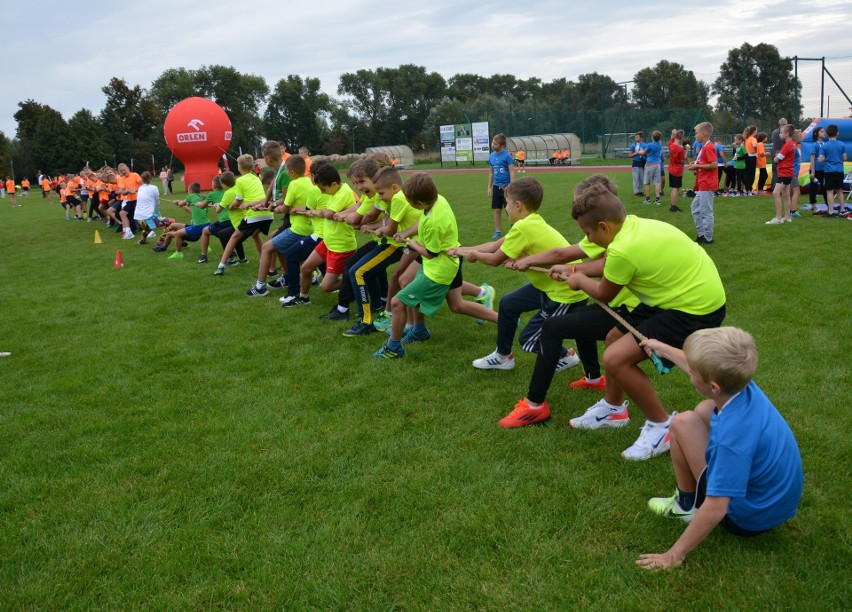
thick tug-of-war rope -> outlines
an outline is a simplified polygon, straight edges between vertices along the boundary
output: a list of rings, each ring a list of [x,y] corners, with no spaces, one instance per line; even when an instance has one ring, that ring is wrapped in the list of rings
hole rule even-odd
[[[607,304],[599,300],[592,298],[596,303],[641,342],[648,339]],[[663,364],[662,360],[652,351],[650,355],[651,360],[658,372],[662,375],[669,373],[671,369]],[[536,266],[530,266],[529,269],[535,271],[549,274],[550,269]],[[560,273],[558,276],[561,281],[568,281],[568,276]]]

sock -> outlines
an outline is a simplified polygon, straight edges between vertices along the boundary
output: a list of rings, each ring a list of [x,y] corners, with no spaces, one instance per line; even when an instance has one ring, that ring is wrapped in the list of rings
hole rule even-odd
[[[607,407],[612,409],[613,410],[619,410],[623,407],[620,405],[614,405],[608,402],[605,399],[601,401],[607,406]]]
[[[677,501],[680,507],[684,510],[689,510],[693,508],[695,504],[695,492],[686,492],[678,488]]]
[[[258,279],[256,283],[255,288],[258,290],[262,290],[266,285],[267,284],[263,281],[259,279]]]
[[[347,313],[349,309],[348,307],[340,306],[342,305],[337,305],[337,308],[338,312],[343,313]]]
[[[268,276],[272,276],[276,274],[277,270],[273,270],[275,269],[271,270],[268,270]]]
[[[309,296],[309,294],[304,294],[300,292],[299,296],[302,298],[308,298]]]
[[[589,377],[588,374],[585,377],[586,381],[590,383],[594,383],[599,382],[601,378],[600,374],[596,377]]]
[[[542,406],[542,404],[533,402],[526,398],[526,402],[529,408],[534,409],[540,409]]]
[[[486,292],[484,288],[480,288],[480,292],[478,294],[476,298],[478,300],[482,299],[486,296]]]
[[[225,265],[221,263],[219,263],[217,267],[217,269],[224,269],[225,267]]]
[[[663,422],[652,422],[655,426],[663,428],[668,428],[670,424],[671,420],[671,416],[670,416]]]
[[[397,351],[400,349],[401,345],[401,340],[399,340],[389,339],[387,342],[387,346],[390,350]]]
[[[423,332],[427,330],[425,323],[415,323],[412,328],[414,333],[419,333]]]

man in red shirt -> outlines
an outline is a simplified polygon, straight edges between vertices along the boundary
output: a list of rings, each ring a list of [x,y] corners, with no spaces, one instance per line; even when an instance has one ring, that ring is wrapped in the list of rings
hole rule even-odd
[[[696,194],[691,206],[691,210],[697,231],[696,241],[700,244],[712,244],[713,240],[714,220],[713,199],[717,185],[717,158],[715,146],[703,146],[710,141],[714,127],[708,122],[704,122],[695,126],[694,130],[696,143],[700,143],[701,147],[694,163],[687,166],[686,170],[696,172],[695,190]]]

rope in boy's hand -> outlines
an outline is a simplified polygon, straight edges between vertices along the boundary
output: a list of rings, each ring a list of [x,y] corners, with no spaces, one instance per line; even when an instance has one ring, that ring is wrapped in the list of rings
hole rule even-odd
[[[588,296],[619,323],[624,327],[640,342],[647,340],[647,338],[607,304],[595,298]],[[672,370],[665,365],[656,353],[652,351],[649,356],[657,370],[662,376],[668,373]],[[530,265],[529,269],[535,271],[549,273],[549,269]],[[568,276],[559,273],[560,280],[568,281]]]

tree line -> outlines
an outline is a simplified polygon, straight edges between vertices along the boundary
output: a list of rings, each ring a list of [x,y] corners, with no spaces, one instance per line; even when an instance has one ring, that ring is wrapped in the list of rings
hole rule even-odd
[[[448,78],[411,63],[392,68],[363,69],[340,75],[336,99],[322,91],[319,79],[292,74],[279,80],[271,90],[263,77],[216,65],[197,69],[167,68],[147,89],[114,76],[102,89],[106,102],[99,114],[83,108],[67,119],[49,105],[29,99],[18,103],[16,135],[10,140],[0,131],[0,172],[8,173],[13,159],[15,174],[34,176],[38,168],[49,174],[80,168],[86,161],[94,166],[133,159],[136,169],[151,169],[152,163],[180,165],[180,161],[172,158],[163,139],[163,123],[172,106],[186,97],[201,96],[215,100],[228,114],[234,128],[232,152],[256,152],[266,138],[280,140],[293,149],[305,145],[314,153],[332,154],[362,151],[368,146],[406,144],[416,149],[432,149],[438,146],[438,125],[488,120],[493,130],[515,135],[552,132],[574,132],[598,136],[609,129],[607,122],[614,112],[655,112],[688,108],[690,117],[706,119],[737,132],[746,123],[774,123],[779,116],[799,117],[801,87],[794,75],[791,58],[782,58],[774,45],[748,43],[730,51],[714,83],[705,83],[679,63],[667,60],[638,71],[629,86],[597,72],[582,74],[575,81],[559,78],[546,83],[537,78],[521,79],[509,74],[480,75],[465,73]]]

